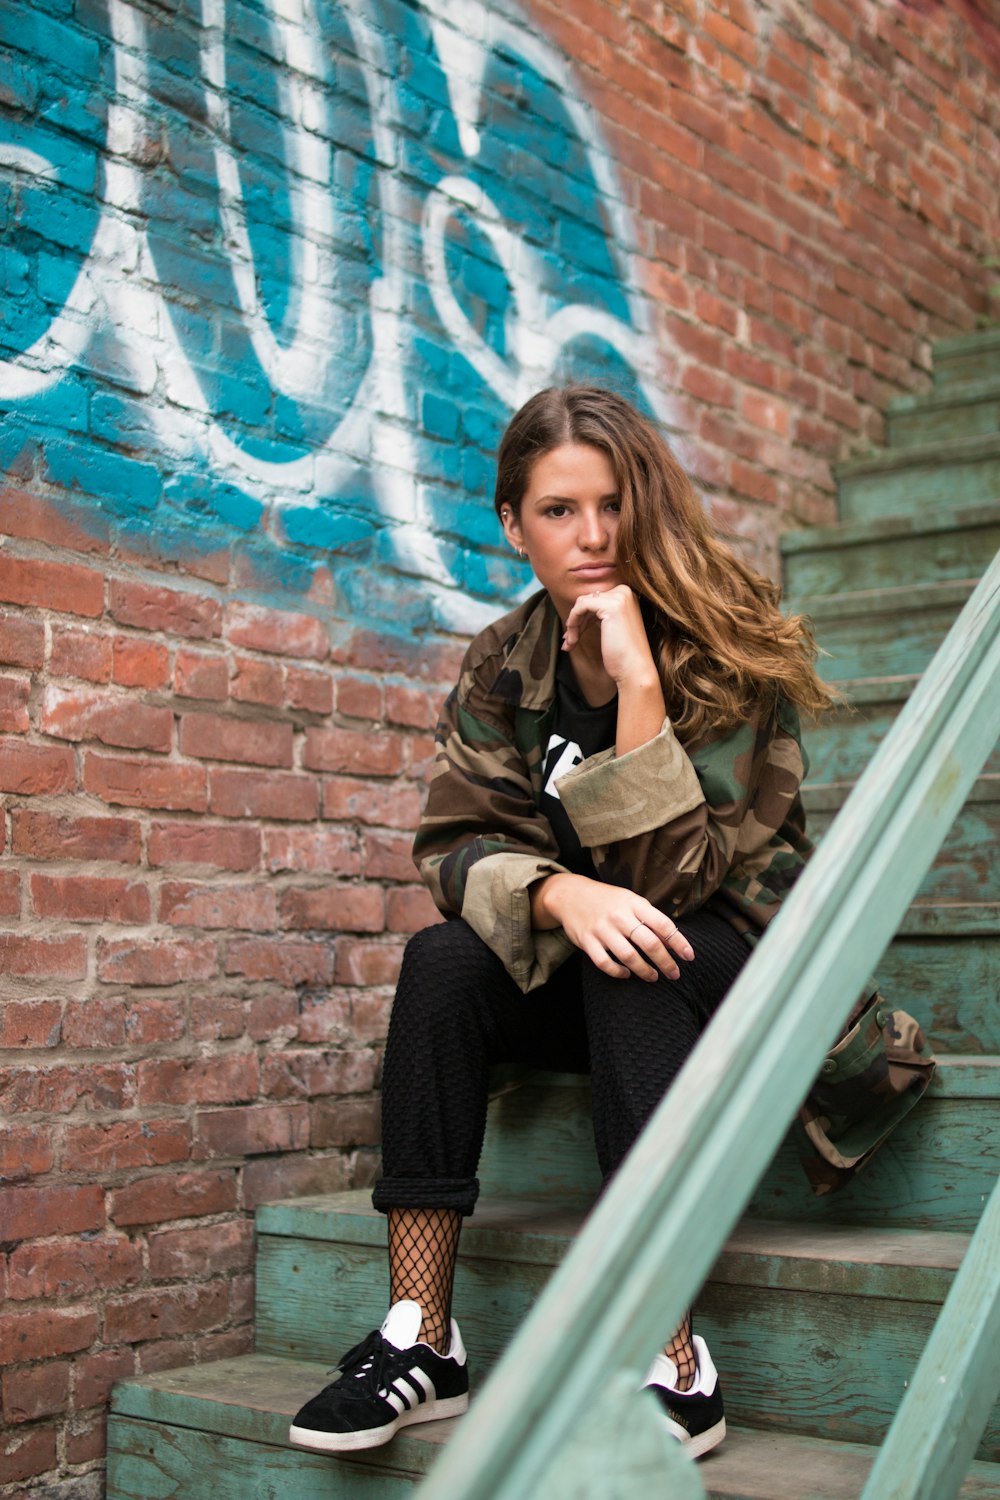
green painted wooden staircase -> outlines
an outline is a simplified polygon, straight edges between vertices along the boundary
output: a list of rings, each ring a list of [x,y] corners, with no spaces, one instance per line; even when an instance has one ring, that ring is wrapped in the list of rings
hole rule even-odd
[[[1000,1154],[1000,869],[995,854],[1000,813],[1000,759],[993,753],[878,969],[885,991],[923,1019],[942,1063],[933,1090],[851,1188],[828,1200],[812,1198],[798,1164],[793,1130],[709,1275],[696,1320],[722,1372],[731,1437],[698,1470],[708,1494],[738,1500],[837,1500],[858,1495],[995,1181]],[[788,602],[811,613],[829,657],[824,667],[857,709],[838,713],[811,737],[812,777],[806,792],[813,830],[827,826],[1000,542],[1000,334],[990,334],[937,346],[933,393],[892,403],[889,450],[840,468],[841,526],[789,536],[785,546]],[[265,1206],[258,1211],[257,1341],[254,1355],[127,1382],[116,1387],[109,1433],[109,1500],[385,1500],[411,1493],[447,1441],[450,1423],[409,1428],[382,1450],[333,1460],[286,1447],[288,1417],[322,1382],[335,1357],[382,1319],[385,1299],[384,1225],[361,1192]],[[502,1351],[574,1237],[597,1184],[584,1079],[535,1075],[497,1084],[482,1169],[483,1204],[464,1229],[455,1303],[475,1373],[481,1375]],[[1000,1500],[1000,1410],[994,1409],[962,1494]]]

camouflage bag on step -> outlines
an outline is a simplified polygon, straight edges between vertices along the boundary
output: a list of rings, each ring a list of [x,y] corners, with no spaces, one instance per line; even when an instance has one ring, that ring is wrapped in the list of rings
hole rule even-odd
[[[865,1164],[926,1091],[937,1065],[932,1054],[926,1051],[926,1039],[918,1022],[904,1010],[894,1009],[877,991],[860,999],[848,1019],[844,1034],[828,1055],[798,1115],[816,1154],[801,1163],[816,1195],[826,1195],[847,1183]]]

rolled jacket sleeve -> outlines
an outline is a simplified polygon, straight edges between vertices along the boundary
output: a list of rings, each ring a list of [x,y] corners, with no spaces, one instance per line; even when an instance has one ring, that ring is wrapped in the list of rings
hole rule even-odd
[[[676,738],[667,719],[655,738],[619,757],[612,748],[584,760],[556,782],[561,801],[583,845],[589,849],[646,834],[703,804],[705,797],[693,765]]]

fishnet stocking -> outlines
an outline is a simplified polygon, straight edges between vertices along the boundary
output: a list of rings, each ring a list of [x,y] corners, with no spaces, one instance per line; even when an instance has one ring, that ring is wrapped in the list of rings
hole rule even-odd
[[[692,1386],[697,1374],[697,1359],[692,1340],[692,1317],[689,1311],[666,1346],[665,1353],[674,1363],[678,1371],[677,1386],[678,1391],[686,1391]]]
[[[410,1298],[420,1304],[424,1314],[419,1337],[440,1353],[447,1353],[450,1343],[451,1304],[455,1264],[462,1220],[461,1213],[452,1209],[394,1208],[388,1212],[388,1226],[391,1303]]]

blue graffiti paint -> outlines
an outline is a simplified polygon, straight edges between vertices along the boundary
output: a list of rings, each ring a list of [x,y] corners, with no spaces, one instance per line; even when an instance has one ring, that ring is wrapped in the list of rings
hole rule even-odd
[[[601,378],[663,415],[626,259],[628,236],[609,168],[577,97],[568,65],[528,28],[494,12],[485,44],[478,0],[470,0],[468,36],[457,37],[439,0],[327,0],[272,8],[236,0],[180,0],[166,13],[112,0],[24,7],[0,0],[0,66],[11,111],[0,126],[0,467],[22,471],[32,452],[40,474],[129,539],[167,557],[237,545],[241,588],[286,600],[319,597],[354,620],[407,631],[474,618],[476,601],[492,608],[525,584],[525,572],[500,545],[491,505],[495,447],[513,405],[544,381]]]

